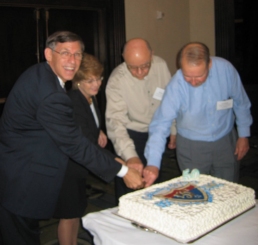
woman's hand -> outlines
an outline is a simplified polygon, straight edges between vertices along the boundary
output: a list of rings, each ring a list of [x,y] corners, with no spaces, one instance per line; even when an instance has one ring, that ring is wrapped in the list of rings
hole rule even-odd
[[[103,131],[101,129],[100,132],[98,139],[98,143],[100,147],[104,148],[106,146],[107,142],[107,137]]]

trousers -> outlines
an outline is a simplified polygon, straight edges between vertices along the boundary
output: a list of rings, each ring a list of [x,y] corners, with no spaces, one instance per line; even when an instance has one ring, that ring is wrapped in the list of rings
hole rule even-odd
[[[10,212],[1,205],[0,206],[0,245],[40,245],[40,240],[39,221],[35,219],[27,218],[16,215]]]
[[[181,136],[182,135],[177,134],[177,149],[176,151],[178,163],[181,171],[188,169],[192,170],[193,168],[197,168],[201,173],[224,179],[233,182],[238,182],[239,178],[239,167],[240,165],[236,155],[234,155],[236,144],[237,138],[237,134],[235,128],[232,131],[220,139],[216,141],[212,142],[198,141],[194,140],[190,140]]]

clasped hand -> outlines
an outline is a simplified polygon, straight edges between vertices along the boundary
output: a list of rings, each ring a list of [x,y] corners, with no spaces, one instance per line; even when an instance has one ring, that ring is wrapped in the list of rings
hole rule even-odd
[[[126,164],[128,167],[133,169],[137,171],[143,178],[144,186],[141,187],[147,187],[153,184],[154,182],[157,178],[159,174],[159,170],[157,167],[153,166],[146,166],[144,169],[144,166],[139,157],[134,157],[127,160]]]

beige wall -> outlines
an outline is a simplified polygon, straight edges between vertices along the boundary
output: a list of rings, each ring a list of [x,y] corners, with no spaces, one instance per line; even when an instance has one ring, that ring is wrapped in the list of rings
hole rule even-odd
[[[155,54],[163,58],[167,61],[170,70],[172,74],[176,71],[175,58],[178,51],[182,45],[190,41],[201,41],[207,44],[211,50],[211,54],[214,54],[215,47],[214,20],[214,0],[125,0],[126,30],[126,40],[136,37],[141,37],[146,39],[150,42]],[[157,11],[164,13],[164,17],[161,19],[157,19]]]

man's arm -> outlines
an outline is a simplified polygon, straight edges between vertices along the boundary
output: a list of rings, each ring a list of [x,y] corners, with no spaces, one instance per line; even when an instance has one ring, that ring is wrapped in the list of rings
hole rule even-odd
[[[128,112],[127,105],[124,100],[122,96],[122,92],[119,85],[119,81],[114,80],[110,78],[107,85],[106,90],[107,103],[106,114],[106,125],[108,138],[112,141],[114,147],[117,154],[121,157],[126,160],[133,157],[138,157],[137,152],[136,154],[134,143],[128,134],[126,126],[130,121],[128,117]]]
[[[250,110],[251,104],[240,79],[240,77],[238,73],[234,67],[232,67],[232,88],[233,108],[236,118],[236,122],[238,134],[239,138],[238,138],[235,151],[235,155],[237,155],[237,159],[240,160],[245,156],[249,149],[249,141],[247,137],[251,136],[250,135],[250,127],[252,123],[252,118]]]
[[[121,168],[121,166],[118,162],[114,160],[114,155],[106,153],[107,151],[92,143],[84,136],[79,128],[75,123],[73,117],[73,113],[71,101],[65,93],[53,93],[47,97],[41,102],[39,107],[38,107],[36,116],[38,121],[47,133],[45,137],[56,145],[59,150],[56,155],[64,154],[85,167],[92,172],[97,175],[105,181],[109,182],[114,178]]]
[[[172,83],[170,83],[167,87],[164,94],[160,107],[156,111],[150,124],[149,129],[149,138],[146,145],[145,150],[145,156],[147,160],[147,166],[143,171],[143,175],[147,186],[151,185],[155,181],[158,176],[163,152],[165,151],[166,138],[170,135],[172,122],[176,119],[177,115],[177,108],[180,108],[180,101],[176,100],[173,94]],[[174,148],[175,144],[175,136],[171,136],[170,141]]]

